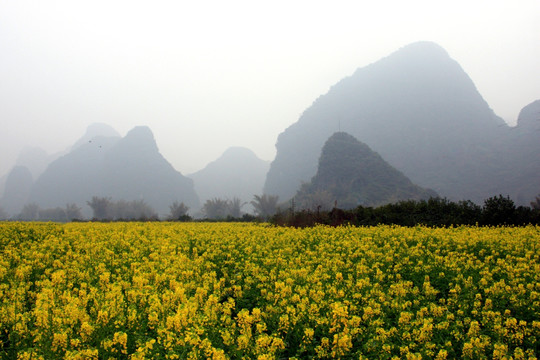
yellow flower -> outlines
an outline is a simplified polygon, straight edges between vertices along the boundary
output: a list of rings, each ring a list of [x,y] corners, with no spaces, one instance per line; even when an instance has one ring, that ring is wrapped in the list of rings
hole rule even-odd
[[[61,351],[66,351],[68,342],[68,337],[66,333],[54,333],[53,336],[52,346],[52,350],[56,352]]]

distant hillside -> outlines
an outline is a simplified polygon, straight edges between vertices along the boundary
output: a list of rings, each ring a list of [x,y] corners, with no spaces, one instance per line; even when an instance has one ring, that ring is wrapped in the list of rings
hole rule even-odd
[[[194,180],[195,189],[203,205],[206,200],[214,198],[231,199],[236,197],[245,202],[249,203],[253,198],[253,196],[262,194],[265,179],[270,165],[268,161],[260,160],[251,150],[241,147],[231,147],[224,152],[218,159],[210,163],[203,169],[188,176]]]
[[[29,169],[23,166],[15,166],[6,177],[5,187],[3,193],[3,195],[0,199],[0,207],[10,215],[13,215],[19,213],[27,202],[30,195],[33,183],[33,178]]]
[[[1,176],[0,177],[0,194],[4,194],[5,186],[7,180],[8,174],[6,174]],[[1,207],[1,202],[0,205]]]
[[[51,163],[34,185],[30,199],[43,208],[62,207],[69,203],[74,203],[82,207],[86,216],[92,215],[85,203],[93,196],[110,197],[114,200],[143,200],[157,211],[159,215],[165,217],[169,211],[169,207],[175,200],[197,209],[199,202],[191,180],[181,175],[160,154],[150,129],[146,127],[135,127],[124,138],[99,136],[73,147],[72,151]]]
[[[311,208],[319,206],[326,208],[336,206],[340,208],[353,208],[359,205],[366,206],[378,206],[389,203],[410,199],[419,200],[437,196],[436,192],[420,188],[415,185],[404,175],[386,162],[380,155],[373,151],[365,144],[360,142],[354,137],[344,132],[336,132],[324,144],[319,160],[317,173],[309,183],[304,185],[294,198],[300,208]]]
[[[21,151],[16,160],[16,165],[26,167],[31,172],[34,179],[37,179],[45,170],[50,163],[61,156],[65,155],[76,148],[89,142],[95,137],[101,136],[110,137],[120,137],[120,134],[113,128],[107,124],[99,123],[94,123],[89,125],[84,135],[69,148],[57,153],[49,154],[43,149],[38,147],[26,147]]]
[[[462,68],[440,47],[433,43],[422,42],[409,45],[370,65],[359,69],[351,76],[340,81],[303,113],[299,120],[280,134],[276,146],[277,150],[276,159],[272,162],[265,184],[265,193],[279,195],[282,199],[293,197],[302,182],[309,181],[317,170],[317,160],[324,143],[329,136],[340,129],[349,133],[378,153],[391,165],[402,172],[414,183],[420,186],[433,189],[442,196],[455,200],[470,199],[480,204],[486,198],[504,191],[516,190],[502,186],[504,178],[519,170],[507,166],[517,159],[509,159],[508,149],[512,141],[512,129],[500,118],[495,115]],[[514,144],[518,155],[525,150],[523,144]],[[540,157],[536,151],[536,158],[529,161],[538,163]]]
[[[31,173],[34,179],[37,179],[43,172],[46,168],[56,157],[55,155],[51,155],[47,153],[44,149],[37,147],[27,147],[22,150],[19,154],[16,160],[16,166],[23,166],[27,168]]]
[[[132,200],[144,200],[156,210],[161,217],[168,214],[170,205],[175,201],[183,202],[192,209],[199,207],[199,199],[194,189],[193,181],[174,169],[170,163],[160,154],[152,133],[148,127],[139,126],[133,129],[123,138],[114,145],[104,159],[102,180],[103,186],[103,194],[119,199]]]
[[[85,134],[78,140],[74,144],[71,148],[72,151],[80,146],[90,142],[96,137],[110,137],[121,138],[120,134],[113,128],[110,125],[102,123],[93,123],[87,127]]]
[[[500,192],[504,194],[508,194],[519,204],[528,205],[534,198],[540,194],[540,99],[522,108],[518,118],[517,126],[511,130],[505,146],[506,154],[502,159],[505,163],[505,171],[498,176],[502,183]]]

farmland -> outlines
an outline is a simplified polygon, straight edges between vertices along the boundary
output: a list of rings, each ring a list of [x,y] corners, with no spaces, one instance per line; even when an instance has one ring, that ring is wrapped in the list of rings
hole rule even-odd
[[[329,359],[454,359],[536,359],[540,351],[540,227],[468,227],[442,228],[386,226],[366,227],[317,227],[301,229],[244,223],[25,223],[0,222],[0,359],[136,359],[155,358],[170,359],[199,358],[222,359]]]

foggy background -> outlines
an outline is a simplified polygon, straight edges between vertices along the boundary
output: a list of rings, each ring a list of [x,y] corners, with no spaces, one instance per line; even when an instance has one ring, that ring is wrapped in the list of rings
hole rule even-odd
[[[539,0],[434,2],[430,1],[381,1],[368,5],[355,1],[201,1],[195,2],[153,1],[47,1],[7,0],[0,3],[0,175],[7,174],[24,146],[40,146],[50,153],[61,151],[74,143],[91,123],[104,121],[123,135],[136,125],[147,125],[152,129],[161,153],[182,174],[193,173],[218,157],[230,146],[246,146],[264,160],[273,160],[277,135],[297,120],[301,113],[340,79],[412,42],[424,40],[437,42],[463,67],[493,110],[510,124],[514,124],[520,108],[540,97],[540,21],[540,4]]]

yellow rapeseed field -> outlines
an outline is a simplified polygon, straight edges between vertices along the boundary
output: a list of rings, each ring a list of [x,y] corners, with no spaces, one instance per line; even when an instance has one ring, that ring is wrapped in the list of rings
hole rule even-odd
[[[0,359],[310,359],[536,359],[540,351],[540,227],[502,228],[461,227],[446,229],[392,227],[317,227],[305,229],[283,228],[260,224],[220,223],[5,223],[0,223]]]

